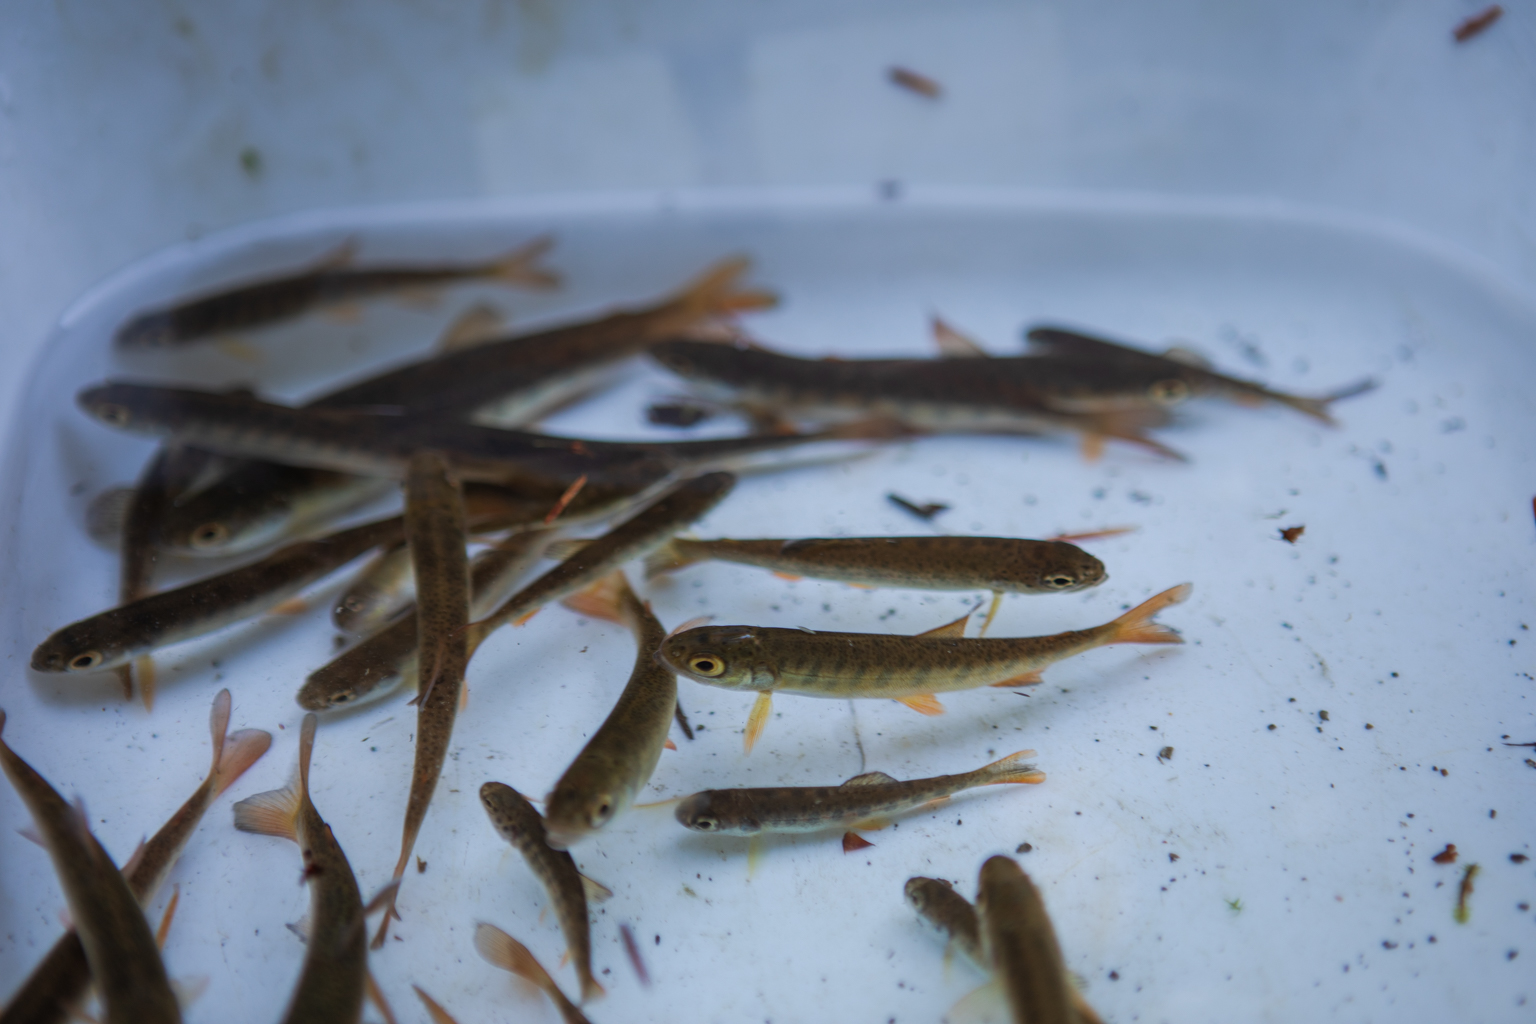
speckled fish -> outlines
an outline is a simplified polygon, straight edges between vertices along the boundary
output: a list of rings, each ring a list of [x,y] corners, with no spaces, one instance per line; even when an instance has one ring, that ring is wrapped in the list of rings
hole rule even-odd
[[[708,397],[729,399],[752,411],[825,420],[849,417],[883,416],[922,431],[936,433],[1046,433],[1067,430],[1090,436],[1116,438],[1176,459],[1182,456],[1145,435],[1144,431],[1169,422],[1167,410],[1141,401],[1125,408],[1113,403],[1101,409],[1064,408],[1052,401],[1066,383],[1055,379],[1056,366],[1046,359],[891,359],[879,360],[801,359],[754,346],[735,346],[701,341],[673,340],[652,345],[648,353],[668,369],[705,388]]]
[[[352,705],[403,684],[415,687],[418,673],[418,629],[413,606],[382,629],[363,640],[311,674],[297,694],[297,703],[308,711],[323,711]],[[510,535],[474,557],[471,562],[471,615],[487,614],[509,595],[512,589],[540,559],[554,534],[549,530],[532,530]]]
[[[0,739],[0,765],[27,806],[50,854],[104,1010],[105,1024],[178,1024],[183,1019],[158,951],[155,936],[125,878],[90,831],[81,808],[71,807],[41,775]],[[0,733],[5,725],[5,713],[0,710]]]
[[[381,550],[366,563],[338,598],[332,608],[332,623],[338,631],[356,636],[365,636],[377,631],[413,602],[414,587],[409,548],[402,543]]]
[[[604,989],[592,975],[590,931],[587,904],[589,894],[606,898],[607,890],[581,875],[569,853],[552,847],[548,844],[543,820],[527,799],[511,787],[499,782],[487,782],[481,787],[480,798],[493,825],[501,836],[519,850],[546,890],[565,938],[570,956],[580,982],[583,1002],[604,995]]]
[[[201,636],[271,609],[370,549],[400,537],[402,522],[397,516],[341,531],[328,537],[290,545],[254,563],[114,608],[60,629],[34,650],[30,666],[36,671],[81,673],[113,668],[160,647]]]
[[[471,653],[498,627],[509,622],[522,621],[551,601],[559,600],[587,587],[629,561],[644,556],[667,538],[707,514],[733,489],[737,477],[727,472],[713,472],[684,481],[617,526],[588,543],[513,595],[492,613],[471,624],[469,638]]]
[[[1216,372],[1191,353],[1173,349],[1167,354],[1158,354],[1122,345],[1097,337],[1056,327],[1040,326],[1028,330],[1026,338],[1033,349],[1079,361],[1099,372],[1141,374],[1147,381],[1147,393],[1152,400],[1170,405],[1193,395],[1219,395],[1240,403],[1252,405],[1270,401],[1285,405],[1330,426],[1338,425],[1328,410],[1332,403],[1374,389],[1375,380],[1366,379],[1322,397],[1296,396]]]
[[[1096,586],[1107,578],[1102,561],[1068,542],[1008,538],[956,536],[711,540],[673,539],[646,559],[648,578],[710,559],[762,567],[780,575],[829,579],[869,587],[898,587],[929,590],[987,590],[1010,593],[1064,593]]]
[[[900,781],[883,772],[871,772],[856,776],[837,786],[755,788],[708,790],[685,797],[674,810],[677,821],[692,831],[745,837],[765,833],[806,833],[863,827],[978,786],[1002,784],[1037,784],[1045,780],[1045,774],[1021,759],[1035,755],[1033,750],[1023,750],[968,773]]]
[[[119,383],[88,389],[77,397],[83,409],[109,426],[153,436],[193,438],[203,449],[366,475],[402,479],[411,456],[423,449],[439,452],[461,480],[564,489],[584,475],[588,486],[646,487],[678,472],[728,464],[759,454],[817,441],[887,439],[893,435],[885,421],[862,421],[842,427],[807,434],[758,434],[729,438],[674,442],[618,442],[554,436],[443,421],[317,408],[300,409],[263,402],[243,393],[217,393]]]
[[[533,984],[546,994],[567,1024],[591,1024],[579,1008],[566,997],[548,973],[522,944],[494,925],[482,922],[477,927],[474,940],[477,950],[488,963],[508,971]]]
[[[625,624],[633,632],[639,652],[629,680],[610,713],[557,782],[545,800],[545,824],[550,845],[561,850],[603,827],[629,807],[649,781],[664,748],[676,708],[677,686],[675,673],[655,660],[654,653],[668,632],[635,595],[621,571],[612,573],[593,586],[565,601],[572,609]]]
[[[200,786],[173,816],[141,847],[123,870],[128,887],[141,906],[148,904],[155,896],[212,802],[268,750],[272,736],[263,730],[242,730],[226,735],[231,706],[230,692],[225,688],[214,699],[209,723],[213,744],[212,768]],[[59,939],[0,1012],[0,1024],[64,1024],[84,1003],[91,980],[89,964],[78,934],[71,928]]]
[[[393,873],[394,888],[371,946],[376,949],[383,945],[391,918],[399,919],[395,900],[447,755],[463,688],[469,653],[465,635],[469,617],[469,586],[464,512],[461,491],[443,459],[436,452],[423,452],[412,458],[404,489],[406,532],[417,589],[418,662],[419,666],[415,752],[412,781],[406,807],[400,855]]]
[[[1040,682],[1043,670],[1056,661],[1106,645],[1124,643],[1183,643],[1177,631],[1152,621],[1157,612],[1188,597],[1192,586],[1186,583],[1162,592],[1108,623],[1088,629],[1038,637],[968,639],[962,635],[968,615],[918,636],[848,633],[738,625],[697,627],[673,635],[660,647],[656,656],[678,672],[698,682],[727,689],[759,692],[746,730],[745,747],[749,752],[770,713],[772,693],[779,691],[826,698],[891,698],[926,715],[944,712],[933,694],[988,686],[1017,686]]]
[[[287,1024],[356,1024],[361,1018],[366,986],[367,962],[365,909],[355,877],[343,850],[311,801],[308,780],[317,720],[314,715],[306,715],[301,728],[297,779],[283,789],[264,793],[240,801],[234,808],[237,830],[284,838],[300,845],[305,878],[310,888],[309,928],[304,965],[282,1020]]]
[[[1066,967],[1049,918],[1037,890],[1013,859],[994,855],[983,864],[979,874],[977,907],[983,950],[998,977],[1015,1022],[1019,1024],[1076,1024],[1079,1020]]]
[[[201,295],[138,315],[117,330],[114,340],[117,347],[126,350],[175,348],[225,334],[269,326],[326,307],[336,307],[383,295],[415,292],[466,281],[483,280],[514,286],[542,289],[558,287],[559,276],[537,264],[554,242],[546,236],[488,262],[458,265],[349,267],[352,242],[302,271]]]

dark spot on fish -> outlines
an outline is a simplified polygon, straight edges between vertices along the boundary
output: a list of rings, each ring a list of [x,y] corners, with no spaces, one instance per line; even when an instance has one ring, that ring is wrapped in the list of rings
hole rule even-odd
[[[1286,542],[1294,545],[1299,537],[1303,535],[1305,531],[1305,525],[1291,526],[1293,527],[1281,528],[1279,531],[1280,537]]]
[[[947,510],[951,507],[945,503],[931,502],[919,505],[892,492],[887,494],[887,499],[893,504],[925,521],[930,521],[938,514]]]

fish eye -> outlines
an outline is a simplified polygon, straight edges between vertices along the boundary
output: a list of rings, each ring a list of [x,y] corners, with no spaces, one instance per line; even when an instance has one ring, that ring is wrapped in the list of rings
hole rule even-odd
[[[593,827],[597,827],[607,822],[613,814],[613,808],[611,799],[605,796],[593,811],[590,822]]]
[[[1054,575],[1049,576],[1044,579],[1045,584],[1049,587],[1057,589],[1065,588],[1073,585],[1076,581],[1074,578],[1063,573],[1059,573]]]
[[[109,425],[120,427],[126,426],[131,421],[131,415],[128,408],[119,404],[110,403],[101,405],[98,409],[98,417]]]
[[[696,655],[688,659],[688,666],[690,670],[700,675],[711,678],[720,676],[725,671],[725,665],[722,659],[713,655],[703,654],[705,655]]]
[[[693,827],[702,831],[710,831],[714,830],[717,824],[716,820],[710,817],[698,817],[693,822]]]
[[[209,522],[194,528],[190,536],[192,547],[201,549],[217,546],[228,540],[229,536],[229,530],[225,525],[219,522]]]
[[[104,659],[102,653],[94,650],[77,655],[68,662],[69,671],[87,671],[100,665]]]
[[[350,691],[344,691],[333,696],[330,702],[334,705],[347,703],[352,699],[353,695]]]
[[[1185,400],[1189,395],[1188,386],[1182,381],[1175,378],[1156,382],[1149,389],[1149,395],[1156,401],[1166,404],[1176,404]]]

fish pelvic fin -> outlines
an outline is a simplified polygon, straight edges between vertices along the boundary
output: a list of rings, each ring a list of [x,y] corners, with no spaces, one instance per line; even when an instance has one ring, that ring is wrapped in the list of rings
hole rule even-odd
[[[744,754],[750,754],[765,726],[772,709],[772,691],[765,690],[758,693],[750,712],[744,735]]]
[[[387,999],[379,986],[371,969],[365,969],[365,998],[376,1007],[387,1024],[399,1024]]]
[[[562,277],[557,271],[540,265],[539,261],[555,244],[552,236],[545,235],[536,238],[492,263],[485,276],[489,279],[503,284],[542,290],[556,290],[562,285]]]
[[[443,1007],[439,1004],[418,985],[413,983],[412,987],[425,1007],[434,1024],[458,1024],[455,1018]]]
[[[915,711],[927,716],[937,716],[945,713],[945,709],[933,694],[918,694],[895,698],[898,702]]]
[[[579,614],[612,622],[623,624],[622,610],[624,598],[629,586],[621,570],[615,570],[588,587],[562,600],[564,606]]]
[[[1106,644],[1129,643],[1183,643],[1183,639],[1176,630],[1152,621],[1154,616],[1166,607],[1183,602],[1192,591],[1192,584],[1184,583],[1158,594],[1127,612],[1107,625],[1108,637],[1102,642]]]
[[[242,831],[283,838],[298,843],[297,823],[301,804],[301,795],[298,780],[296,779],[283,789],[257,794],[236,803],[233,809],[236,828]]]
[[[845,854],[872,847],[876,845],[852,831],[846,831],[842,838],[842,849]]]
[[[173,886],[173,893],[163,913],[155,934],[156,947],[163,951],[179,902],[179,882]]]
[[[580,877],[585,897],[589,903],[598,904],[606,901],[613,896],[613,892],[605,886],[581,873]]]
[[[1023,673],[988,685],[997,688],[1008,688],[1016,686],[1040,684],[1043,680],[1043,668]]]
[[[663,544],[644,559],[645,579],[649,580],[662,575],[677,571],[704,560],[706,556],[686,554],[685,543],[673,538]]]
[[[1009,784],[1037,784],[1043,782],[1046,776],[1032,764],[1024,763],[1024,759],[1035,756],[1035,750],[1021,750],[987,765],[973,773],[976,785]]]

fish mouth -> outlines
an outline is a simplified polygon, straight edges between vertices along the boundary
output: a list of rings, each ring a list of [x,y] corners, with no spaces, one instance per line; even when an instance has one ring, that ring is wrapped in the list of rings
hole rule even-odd
[[[582,828],[557,826],[545,820],[546,843],[550,848],[562,851],[567,850],[586,836],[588,830]]]
[[[59,673],[64,671],[65,666],[63,656],[56,652],[36,651],[30,662],[31,669],[38,672]]]

